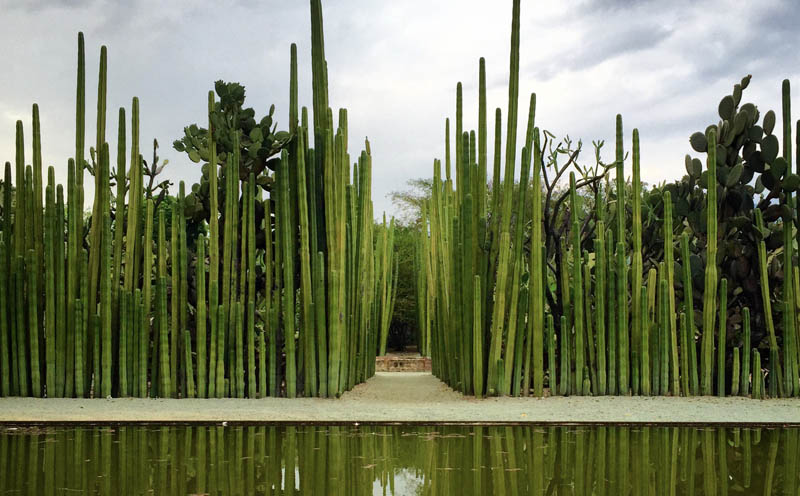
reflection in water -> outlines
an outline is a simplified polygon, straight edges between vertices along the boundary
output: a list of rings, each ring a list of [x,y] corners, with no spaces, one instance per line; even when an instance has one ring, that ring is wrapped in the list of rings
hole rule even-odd
[[[800,429],[690,428],[664,427],[343,426],[130,426],[116,427],[0,429],[0,494],[226,494],[303,494],[314,495],[409,494],[460,495],[621,495],[693,495],[727,494],[800,495]]]

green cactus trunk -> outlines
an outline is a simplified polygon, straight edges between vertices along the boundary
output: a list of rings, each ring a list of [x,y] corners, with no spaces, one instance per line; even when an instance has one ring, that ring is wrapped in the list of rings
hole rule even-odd
[[[726,390],[726,349],[727,305],[727,279],[723,277],[720,281],[720,295],[718,340],[717,349],[717,393],[719,397],[724,397]]]
[[[607,371],[606,358],[607,354],[605,313],[606,307],[606,273],[605,234],[603,221],[598,221],[597,226],[597,237],[594,242],[595,258],[596,262],[595,273],[595,304],[597,359],[598,378],[597,395],[605,395],[607,392]]]
[[[743,342],[742,351],[743,349],[740,385],[740,392],[742,396],[748,396],[750,393],[750,366],[751,362],[748,357],[748,352],[751,348],[750,312],[748,307],[743,307]]]
[[[714,315],[716,311],[717,291],[717,195],[716,186],[717,182],[716,169],[716,135],[714,130],[710,130],[708,134],[708,156],[707,165],[708,169],[707,216],[707,245],[703,311],[703,325],[701,346],[702,350],[701,359],[701,393],[707,396],[713,394],[712,370],[712,363],[714,324]]]

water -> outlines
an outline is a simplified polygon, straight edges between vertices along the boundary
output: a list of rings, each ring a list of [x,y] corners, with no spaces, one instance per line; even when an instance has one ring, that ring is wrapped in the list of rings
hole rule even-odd
[[[800,428],[770,429],[658,427],[359,426],[96,426],[90,427],[16,428],[0,427],[0,494],[112,494],[116,495],[277,494],[336,495],[386,494],[497,495],[535,494],[562,495],[691,495],[727,494],[800,495]]]

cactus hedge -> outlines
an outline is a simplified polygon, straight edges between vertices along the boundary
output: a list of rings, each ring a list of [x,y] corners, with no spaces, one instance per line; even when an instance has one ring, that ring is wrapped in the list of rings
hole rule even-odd
[[[640,177],[639,131],[632,130],[632,182],[626,181],[622,116],[616,116],[615,162],[601,165],[596,174],[576,165],[570,173],[556,164],[535,123],[536,95],[531,96],[524,144],[516,145],[519,81],[520,0],[513,2],[506,134],[502,135],[499,107],[496,111],[493,177],[487,178],[486,61],[479,60],[477,131],[469,131],[462,111],[464,94],[461,82],[457,86],[454,138],[448,118],[445,127],[446,178],[442,177],[440,160],[434,160],[432,195],[424,207],[418,246],[418,291],[426,296],[419,317],[429,336],[434,374],[457,390],[473,395],[708,395],[797,396],[800,383],[798,333],[800,276],[792,248],[800,203],[791,198],[800,181],[792,171],[788,81],[783,84],[783,155],[778,157],[778,140],[772,135],[775,113],[766,114],[762,128],[755,105],[739,103],[748,76],[719,104],[720,123],[690,137],[691,147],[707,155],[705,171],[700,160],[687,157],[688,184],[644,190]],[[730,304],[742,306],[740,282],[730,278],[731,265],[722,256],[743,252],[757,254],[754,276],[761,281],[760,304],[729,315]],[[748,188],[752,197],[768,188],[768,199],[738,217],[729,218],[734,198],[747,205],[736,188]],[[564,174],[569,175],[569,188],[555,202],[566,205],[566,213],[554,207],[552,186]],[[783,267],[783,288],[776,292],[770,288],[769,264]],[[774,230],[784,238],[770,237],[771,249],[783,245],[783,259],[767,258],[764,240]],[[756,239],[744,249],[731,245],[737,231]],[[751,328],[756,321],[764,338],[764,352],[751,339]],[[696,185],[708,192],[686,198]],[[782,318],[782,325],[773,324],[773,307]],[[760,215],[766,209],[772,224],[766,226]],[[474,140],[480,145],[477,158],[470,148]],[[451,139],[455,139],[455,157],[451,157]],[[555,240],[542,235],[556,232]],[[703,296],[699,306],[693,294]]]
[[[213,92],[209,92],[209,147],[199,151],[208,192],[207,215],[198,223],[182,182],[172,202],[163,202],[144,187],[143,174],[148,173],[139,149],[139,101],[132,99],[129,128],[125,109],[119,110],[116,163],[106,142],[107,49],[101,49],[97,105],[97,142],[85,160],[86,101],[84,39],[79,33],[75,156],[69,159],[67,189],[55,184],[53,167],[43,178],[39,110],[33,105],[32,159],[27,160],[22,121],[16,123],[16,163],[5,163],[0,231],[0,396],[95,397],[191,397],[337,396],[373,375],[376,352],[384,350],[397,283],[393,251],[394,221],[375,227],[371,195],[372,159],[368,141],[353,162],[349,153],[347,114],[343,108],[335,121],[329,102],[321,1],[311,0],[312,31],[313,121],[298,102],[297,49],[291,45],[289,135],[275,171],[263,170],[258,178],[242,164],[238,141],[245,138],[233,133],[233,152],[221,160],[216,151],[213,113],[218,103]],[[84,218],[84,183],[89,171],[95,185],[88,226]]]
[[[69,397],[191,397],[338,396],[374,374],[376,354],[385,352],[397,286],[393,220],[375,224],[372,200],[372,157],[369,141],[355,158],[349,154],[347,110],[333,112],[329,101],[321,0],[311,0],[312,105],[302,108],[298,100],[298,53],[291,45],[288,131],[264,139],[265,125],[255,125],[247,136],[222,126],[215,92],[208,94],[208,129],[188,127],[182,140],[194,162],[202,162],[202,178],[189,189],[182,183],[167,203],[143,179],[154,174],[140,154],[139,100],[119,112],[116,156],[106,142],[108,52],[100,49],[95,142],[86,155],[86,65],[83,34],[79,34],[74,157],[67,161],[67,186],[56,184],[54,168],[43,169],[40,109],[33,104],[28,160],[23,122],[16,122],[16,155],[3,171],[0,225],[0,396]],[[755,398],[800,396],[800,265],[797,261],[800,159],[792,173],[790,85],[783,82],[781,142],[774,132],[777,116],[740,101],[750,79],[746,76],[718,105],[719,122],[689,137],[690,144],[706,161],[687,156],[685,178],[659,189],[643,186],[638,129],[632,130],[630,185],[625,177],[626,157],[622,116],[615,116],[615,160],[596,168],[558,166],[550,135],[536,125],[536,95],[531,93],[522,141],[518,144],[521,0],[513,0],[507,109],[495,109],[493,131],[488,123],[486,60],[478,60],[478,130],[469,130],[464,113],[464,85],[456,84],[455,121],[445,120],[444,160],[433,160],[433,192],[423,207],[415,259],[420,351],[432,357],[433,374],[454,388],[470,395],[741,395]],[[262,168],[253,166],[260,149],[276,155]],[[94,180],[92,204],[86,207],[85,180]],[[569,177],[569,187],[558,193],[554,185]],[[226,152],[218,153],[216,138],[224,140]]]

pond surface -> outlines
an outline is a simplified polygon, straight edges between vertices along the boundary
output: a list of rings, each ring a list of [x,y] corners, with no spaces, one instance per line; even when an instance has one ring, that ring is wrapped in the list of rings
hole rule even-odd
[[[727,494],[800,495],[800,429],[702,428],[673,427],[363,426],[308,426],[103,426],[42,428],[0,427],[0,494],[196,495],[201,494],[422,495],[546,495],[692,495]]]

